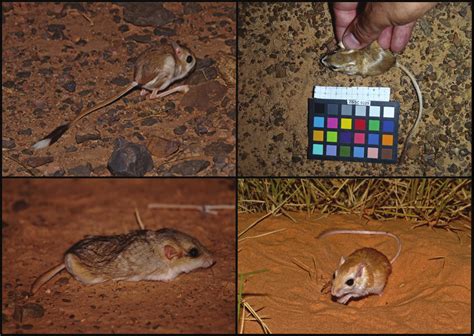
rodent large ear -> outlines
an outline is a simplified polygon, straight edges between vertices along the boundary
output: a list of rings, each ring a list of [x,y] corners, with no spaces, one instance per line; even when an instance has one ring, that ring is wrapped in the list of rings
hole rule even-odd
[[[182,54],[182,50],[181,48],[176,42],[172,41],[171,40],[171,44],[175,52],[175,53],[178,57]]]
[[[357,266],[357,271],[355,276],[358,278],[364,275],[366,268],[367,265],[364,263],[359,263]]]
[[[339,267],[340,266],[345,262],[345,259],[342,255],[340,261]]]
[[[173,246],[169,245],[165,245],[164,249],[164,253],[167,259],[171,260],[177,257],[181,257],[183,255]]]

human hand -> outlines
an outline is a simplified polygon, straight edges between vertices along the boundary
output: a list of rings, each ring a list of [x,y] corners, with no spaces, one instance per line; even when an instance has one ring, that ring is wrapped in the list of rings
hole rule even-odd
[[[359,49],[365,47],[373,41],[377,39],[381,47],[384,49],[390,48],[393,52],[399,52],[403,50],[407,44],[410,38],[417,19],[424,15],[427,11],[436,6],[437,3],[417,2],[368,2],[365,6],[363,12],[357,15],[356,9],[359,4],[355,2],[336,2],[333,6],[335,22],[336,37],[338,41],[343,41],[344,46],[350,49]]]

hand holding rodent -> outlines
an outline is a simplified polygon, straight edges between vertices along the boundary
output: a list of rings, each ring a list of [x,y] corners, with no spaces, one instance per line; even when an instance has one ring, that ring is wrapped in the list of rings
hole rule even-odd
[[[378,39],[379,43],[383,49],[390,49],[394,52],[399,52],[403,50],[408,42],[417,19],[424,15],[427,11],[436,6],[437,3],[415,2],[402,3],[398,2],[367,2],[362,12],[358,15],[357,11],[358,3],[335,2],[333,6],[334,13],[336,37],[338,41],[343,41],[345,46],[350,49],[358,49],[366,46],[373,41]]]
[[[142,53],[137,59],[134,69],[134,81],[127,87],[119,93],[112,97],[101,102],[91,109],[83,112],[70,122],[60,126],[55,129],[44,138],[33,145],[33,149],[39,149],[47,147],[57,141],[70,127],[89,114],[109,105],[122,97],[136,87],[142,88],[141,95],[151,91],[149,99],[160,98],[175,92],[187,92],[190,88],[186,85],[182,85],[161,93],[157,93],[165,89],[174,82],[187,76],[194,67],[196,63],[196,59],[190,51],[174,42],[168,44],[163,44],[149,49]]]
[[[421,91],[414,75],[403,65],[397,60],[396,55],[389,50],[382,49],[376,40],[364,49],[346,49],[341,41],[339,44],[339,48],[333,52],[326,55],[321,59],[321,63],[328,68],[334,71],[343,73],[350,75],[373,76],[383,74],[394,66],[400,68],[410,79],[415,89],[416,95],[419,103],[418,114],[415,122],[405,138],[403,149],[400,158],[400,163],[404,163],[405,154],[411,139],[423,115],[423,100]]]
[[[111,280],[118,281],[138,281],[143,280],[170,281],[181,273],[187,273],[199,268],[207,268],[215,263],[209,251],[196,239],[186,234],[176,230],[164,228],[156,231],[144,230],[134,231],[127,234],[108,236],[92,236],[79,241],[67,250],[64,257],[64,262],[42,274],[33,284],[30,293],[35,294],[41,286],[65,268],[75,278],[83,284],[95,284]]]

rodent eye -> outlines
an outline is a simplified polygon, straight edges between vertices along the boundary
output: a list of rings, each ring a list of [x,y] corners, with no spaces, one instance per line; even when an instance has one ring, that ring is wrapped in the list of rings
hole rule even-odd
[[[335,279],[336,274],[334,273],[333,272],[332,278]]]
[[[350,279],[346,281],[346,285],[351,286],[354,284],[354,280],[352,279]]]
[[[187,55],[186,62],[188,63],[192,63],[193,59],[193,58],[190,54],[188,57]]]
[[[189,250],[188,254],[191,258],[195,258],[199,256],[199,250],[196,248],[194,247]]]

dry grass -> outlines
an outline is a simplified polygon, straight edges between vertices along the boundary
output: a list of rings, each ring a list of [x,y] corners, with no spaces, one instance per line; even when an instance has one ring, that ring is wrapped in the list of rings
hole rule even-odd
[[[471,179],[454,178],[372,179],[374,178],[358,179],[322,178],[320,179],[239,179],[238,195],[239,199],[238,206],[239,212],[252,212],[276,213],[275,209],[280,209],[284,215],[288,211],[304,211],[309,214],[316,213],[351,213],[375,220],[404,219],[414,221],[416,226],[440,227],[450,230],[470,230],[470,226],[453,227],[449,224],[455,220],[462,219],[471,220]]]

